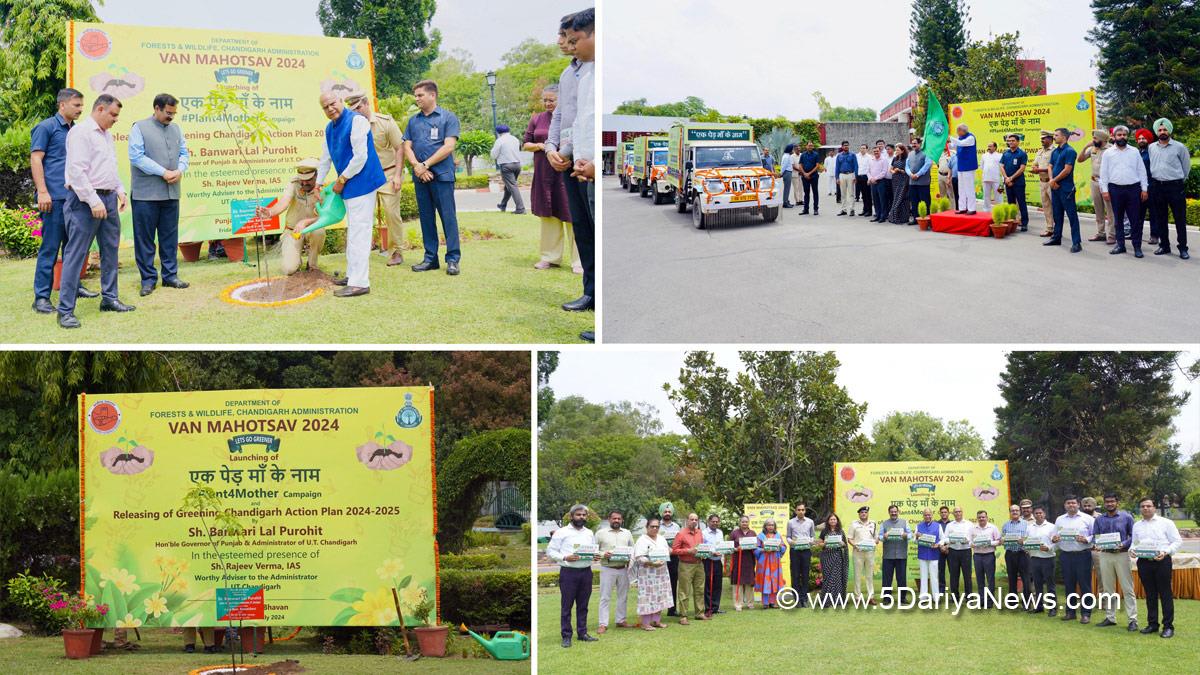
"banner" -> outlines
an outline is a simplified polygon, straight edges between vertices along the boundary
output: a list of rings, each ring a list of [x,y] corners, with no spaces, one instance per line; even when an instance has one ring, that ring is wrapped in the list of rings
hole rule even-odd
[[[958,124],[965,124],[976,137],[977,153],[986,152],[988,142],[997,142],[997,151],[1002,154],[1006,148],[1004,136],[1014,132],[1024,136],[1020,147],[1028,154],[1030,167],[1041,146],[1040,131],[1065,127],[1072,132],[1067,142],[1078,152],[1092,142],[1091,132],[1096,128],[1094,91],[1089,91],[954,104],[950,104],[950,133],[954,134]],[[1077,162],[1072,174],[1076,185],[1076,204],[1091,205],[1091,159],[1087,162]],[[1040,202],[1039,175],[1026,172],[1026,197],[1029,204]],[[982,169],[977,172],[975,184],[977,195],[982,195]]]
[[[399,625],[391,589],[396,588],[407,625],[416,624],[412,609],[426,600],[438,603],[432,392],[430,388],[381,388],[217,391],[171,393],[80,395],[81,587],[110,609],[104,621],[107,627],[218,625],[227,618],[250,617],[248,625]],[[195,486],[209,486],[240,521],[241,533],[223,531],[213,512],[184,508],[184,495]]]
[[[154,96],[165,92],[179,99],[175,120],[183,133],[191,157],[181,182],[179,242],[196,242],[257,234],[250,229],[232,233],[232,201],[265,198],[273,202],[293,176],[298,160],[321,156],[324,130],[328,122],[319,105],[319,96],[327,91],[343,95],[360,88],[375,98],[372,49],[368,40],[197,29],[132,26],[101,23],[69,22],[67,33],[67,85],[84,93],[86,115],[98,94],[109,93],[123,102],[119,119],[113,130],[119,174],[127,190],[130,186],[129,133],[134,123],[152,116]],[[235,87],[251,114],[264,111],[279,127],[265,149],[247,145],[239,119],[219,119],[202,115],[206,95],[219,84]],[[133,241],[131,208],[121,213],[123,241]],[[237,139],[241,139],[247,157],[238,152]],[[267,231],[280,229],[277,221]]]
[[[876,522],[888,519],[888,506],[895,504],[899,509],[899,518],[906,519],[912,528],[923,518],[923,511],[926,507],[933,509],[933,519],[938,521],[940,506],[950,507],[952,519],[955,506],[962,507],[965,520],[973,521],[980,509],[986,510],[990,521],[996,523],[998,528],[1008,519],[1009,499],[1009,478],[1006,461],[971,461],[945,462],[924,461],[920,462],[863,462],[834,464],[834,509],[845,528],[858,517],[857,510],[864,505],[870,507],[870,519]]]
[[[790,543],[786,541],[786,535],[787,523],[791,516],[789,505],[784,503],[771,504],[767,503],[745,503],[741,514],[748,516],[750,520],[749,528],[757,533],[763,533],[763,525],[767,519],[774,519],[780,537],[785,540],[789,549],[781,559],[781,569],[783,577],[783,586],[790,586]]]

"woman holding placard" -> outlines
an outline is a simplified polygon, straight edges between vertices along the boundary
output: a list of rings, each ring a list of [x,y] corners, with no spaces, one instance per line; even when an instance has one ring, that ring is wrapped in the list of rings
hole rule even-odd
[[[774,519],[766,519],[763,532],[757,535],[757,549],[755,553],[756,566],[755,579],[755,590],[760,593],[764,609],[777,608],[775,603],[776,595],[783,586],[781,560],[788,547],[777,530],[777,525]]]
[[[730,577],[733,588],[735,611],[741,611],[744,604],[747,608],[753,603],[756,563],[757,535],[749,526],[749,517],[744,515],[740,518],[739,527],[731,531],[731,539],[734,544],[735,549],[730,566]]]
[[[824,528],[817,542],[820,548],[821,579],[819,593],[823,598],[844,597],[846,593],[848,562],[845,534],[839,518],[835,513],[831,513],[824,523]],[[818,606],[824,606],[823,599]]]
[[[654,516],[647,521],[645,532],[634,545],[635,569],[638,591],[637,610],[643,630],[652,631],[656,628],[666,628],[660,619],[663,611],[673,606],[669,575],[666,566],[670,556],[670,550],[664,537],[659,536],[661,520]]]

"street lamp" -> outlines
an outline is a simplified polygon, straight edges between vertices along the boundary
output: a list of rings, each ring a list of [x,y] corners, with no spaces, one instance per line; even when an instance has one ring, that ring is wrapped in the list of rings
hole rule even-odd
[[[491,102],[493,117],[493,131],[494,135],[498,135],[495,130],[497,123],[497,107],[495,95],[495,86],[497,78],[495,71],[488,71],[485,75],[486,81],[490,89]]]

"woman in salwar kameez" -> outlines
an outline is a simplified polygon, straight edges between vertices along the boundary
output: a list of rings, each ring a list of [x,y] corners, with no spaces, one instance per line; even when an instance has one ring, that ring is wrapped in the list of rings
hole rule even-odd
[[[637,540],[634,547],[634,560],[636,583],[638,588],[637,609],[643,630],[651,631],[667,626],[661,622],[661,612],[674,606],[669,575],[666,562],[652,562],[649,557],[652,552],[668,556],[670,551],[665,538],[658,535],[661,520],[651,517],[646,523],[646,533]]]
[[[845,597],[847,584],[848,556],[845,535],[842,529],[840,520],[836,514],[830,514],[826,519],[824,528],[819,538],[821,549],[819,556],[821,567],[821,582],[818,594],[824,598]],[[830,548],[824,545],[824,541],[830,535],[843,535],[842,546],[835,548]]]
[[[731,531],[730,537],[734,544],[735,549],[730,562],[730,579],[733,586],[733,595],[735,610],[740,612],[744,604],[748,609],[753,602],[756,564],[755,549],[742,549],[740,540],[745,537],[753,538],[757,536],[755,532],[749,528],[749,520],[748,516],[741,516],[739,527]]]
[[[787,549],[786,543],[777,530],[777,525],[773,519],[768,519],[764,524],[763,532],[757,534],[758,548],[755,552],[756,565],[755,578],[755,590],[760,593],[764,609],[776,608],[776,595],[783,586],[781,559]],[[766,539],[776,539],[780,547],[780,551],[765,551],[764,546]]]

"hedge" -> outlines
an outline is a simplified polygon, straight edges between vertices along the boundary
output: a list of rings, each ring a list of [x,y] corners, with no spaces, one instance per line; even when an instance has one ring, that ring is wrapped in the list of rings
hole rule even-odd
[[[498,554],[446,554],[441,556],[439,561],[441,569],[466,569],[471,570],[498,569],[512,566],[504,557]]]
[[[0,542],[0,616],[7,615],[5,582],[25,569],[36,575],[45,573],[71,584],[78,584],[79,575],[79,482],[77,469],[66,468],[25,477],[0,469]]]
[[[559,572],[550,572],[548,573],[538,573],[538,587],[558,587]],[[600,569],[593,569],[593,585],[598,585],[600,578]]]
[[[455,444],[454,449],[438,467],[437,480],[438,542],[444,552],[451,553],[462,552],[466,537],[481,509],[484,496],[483,487],[489,480],[511,480],[522,494],[529,495],[531,485],[530,462],[531,435],[529,429],[512,428],[485,432],[464,438]]]
[[[531,625],[531,595],[529,570],[485,570],[443,569],[441,573],[441,612],[443,622],[455,625],[462,623],[467,625],[508,624],[513,627],[528,630]]]

